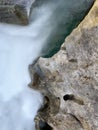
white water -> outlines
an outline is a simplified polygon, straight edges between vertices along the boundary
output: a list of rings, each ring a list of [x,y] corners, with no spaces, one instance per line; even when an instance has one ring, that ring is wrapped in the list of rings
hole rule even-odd
[[[55,19],[52,20],[53,13],[60,3],[59,0],[57,1],[59,2],[51,2],[45,5],[44,4],[38,8],[35,8],[32,13],[31,21],[30,25],[24,27],[20,26],[10,25],[4,24],[0,24],[0,130],[34,130],[34,124],[33,120],[36,114],[36,113],[42,102],[42,96],[37,92],[28,88],[28,84],[30,81],[30,77],[28,71],[28,65],[32,63],[36,57],[37,58],[40,54],[42,49],[46,43],[48,38],[53,30],[57,27],[57,23],[61,22],[59,16],[55,21]],[[61,15],[60,13],[60,17],[64,15],[65,13]],[[66,16],[67,17],[69,16],[69,12]],[[69,1],[68,6],[70,5]],[[56,25],[54,24],[55,22],[56,21]],[[62,7],[65,8],[65,6]]]
[[[42,97],[39,93],[32,90],[27,86],[30,81],[30,79],[28,71],[28,65],[32,63],[34,59],[40,55],[40,52],[42,48],[46,41],[47,37],[50,33],[51,27],[48,29],[43,29],[49,26],[49,22],[48,22],[52,12],[50,11],[49,11],[49,7],[46,8],[40,7],[40,10],[38,9],[35,10],[38,15],[41,16],[36,18],[30,25],[26,27],[16,26],[14,25],[0,24],[0,130],[34,130],[34,124],[33,120],[35,116],[38,109],[42,102]],[[47,15],[46,11],[50,12]]]

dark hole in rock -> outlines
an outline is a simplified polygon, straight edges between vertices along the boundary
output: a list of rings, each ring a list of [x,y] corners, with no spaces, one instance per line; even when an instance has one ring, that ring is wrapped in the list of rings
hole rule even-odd
[[[84,105],[84,102],[82,98],[75,96],[72,94],[67,94],[63,96],[63,99],[66,101],[71,100],[80,105]]]
[[[49,125],[48,124],[48,123],[41,120],[39,122],[39,126],[40,130],[53,130],[51,126]]]
[[[60,97],[57,97],[58,100],[60,100]]]
[[[74,100],[74,95],[70,94],[67,94],[63,96],[63,98],[65,101],[70,100]]]

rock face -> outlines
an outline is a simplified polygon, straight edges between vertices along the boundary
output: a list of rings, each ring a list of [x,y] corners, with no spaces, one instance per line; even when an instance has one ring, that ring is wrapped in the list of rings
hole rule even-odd
[[[34,64],[30,66],[31,78],[32,76],[33,81],[30,86],[31,87],[41,92],[44,96],[44,100],[42,108],[39,110],[38,114],[35,119],[36,125],[36,129],[39,130],[98,130],[98,0],[96,0],[92,8],[88,14],[78,27],[67,37],[59,52],[52,57],[50,58],[39,58],[39,60]]]
[[[30,8],[31,10],[32,4],[33,4],[35,0],[0,0],[0,22],[12,23],[19,24],[24,24],[22,25],[28,24],[29,20]]]

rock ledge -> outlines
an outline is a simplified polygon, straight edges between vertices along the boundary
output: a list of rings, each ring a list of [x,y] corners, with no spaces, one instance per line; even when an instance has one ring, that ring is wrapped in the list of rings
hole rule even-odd
[[[96,0],[92,8],[89,13],[81,23],[66,39],[59,52],[52,57],[50,58],[39,58],[39,60],[35,64],[30,67],[31,73],[31,78],[33,74],[33,82],[31,83],[31,87],[41,92],[44,96],[44,102],[42,107],[39,111],[38,114],[35,119],[36,124],[36,128],[37,130],[41,130],[44,128],[49,128],[49,130],[98,130],[98,0]]]

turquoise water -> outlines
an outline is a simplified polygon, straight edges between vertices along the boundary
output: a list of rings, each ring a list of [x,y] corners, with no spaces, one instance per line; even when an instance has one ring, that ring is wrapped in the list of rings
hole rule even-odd
[[[55,9],[54,10],[54,11],[51,16],[51,25],[53,28],[53,29],[47,39],[47,42],[42,50],[42,56],[45,57],[50,57],[52,56],[59,51],[60,47],[64,41],[66,37],[70,34],[75,27],[77,27],[77,26],[85,16],[88,12],[92,5],[93,1],[91,0],[87,1],[89,0],[76,1],[78,0],[60,0],[60,2],[59,2],[55,0],[51,1],[57,4],[57,5]],[[48,2],[45,4],[49,4]]]

